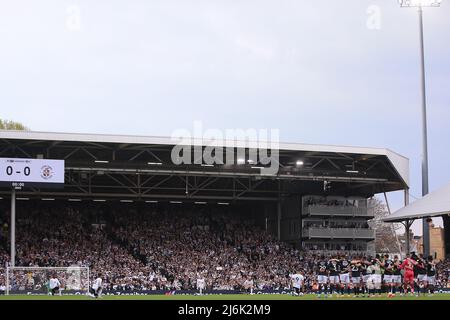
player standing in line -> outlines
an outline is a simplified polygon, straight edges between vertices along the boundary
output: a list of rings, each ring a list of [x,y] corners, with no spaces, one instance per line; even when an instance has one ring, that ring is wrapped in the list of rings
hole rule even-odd
[[[350,267],[351,275],[351,281],[354,293],[355,296],[358,297],[360,292],[361,292],[361,261],[356,259],[351,261]]]
[[[433,296],[435,288],[436,282],[435,275],[436,277],[436,265],[433,260],[433,256],[429,256],[428,259],[426,266],[427,269],[426,286],[428,290],[429,295]]]
[[[373,276],[374,274],[372,260],[370,261],[372,262],[367,262],[367,270],[368,278],[365,282],[369,298],[370,297],[374,297],[375,288],[375,284]]]
[[[330,297],[332,297],[334,291],[337,295],[338,294],[340,289],[340,280],[339,276],[340,272],[340,265],[339,260],[335,257],[331,257],[333,258],[328,261],[327,268],[329,273],[328,276],[330,287]]]
[[[419,287],[417,278],[418,276],[418,264],[415,264],[413,269],[414,271],[414,295],[415,293],[417,296],[417,292],[419,292]],[[412,252],[411,255],[411,259],[415,261],[416,262],[418,262],[419,259],[415,252]]]
[[[319,287],[318,294],[319,299],[323,293],[325,298],[327,297],[328,275],[327,266],[327,262],[326,262],[324,257],[322,256],[320,261],[318,264],[318,271],[317,280]]]
[[[393,292],[393,296],[395,296],[396,292],[397,291],[401,293],[402,277],[401,270],[400,265],[401,267],[401,262],[398,256],[396,254],[394,257],[393,263],[394,261],[393,274],[392,279],[393,283],[393,287],[394,291]]]
[[[380,259],[380,257],[377,253],[375,260],[374,258],[370,263],[370,265],[367,270],[370,275],[370,281],[369,279],[370,286],[371,291],[372,289],[372,295],[370,291],[369,292],[373,298],[377,293],[380,297],[381,296],[382,274],[382,263]],[[369,290],[369,285],[368,288]]]
[[[351,283],[350,278],[350,260],[349,262],[345,256],[341,259],[340,264],[340,276],[339,274],[341,286],[341,293],[342,297],[346,292],[349,298],[350,296],[350,287]]]
[[[419,290],[417,291],[416,295],[419,295],[421,292],[424,296],[426,292],[426,288],[427,268],[427,263],[424,258],[422,253],[420,254],[416,261],[417,261],[416,269],[417,271],[417,286]]]
[[[400,266],[400,268],[404,270],[404,279],[403,283],[404,287],[404,292],[406,296],[409,287],[412,296],[413,294],[414,296],[414,268],[417,263],[414,259],[412,259],[410,254],[407,254],[406,258]]]
[[[385,253],[384,259],[382,264],[384,271],[383,280],[386,287],[386,291],[387,291],[389,297],[395,296],[395,291],[394,286],[395,288],[394,281],[394,261],[390,259],[389,255]]]
[[[294,287],[293,295],[303,295],[303,291],[304,277],[302,273],[303,272],[301,272],[291,275],[292,283],[293,289]]]
[[[51,293],[52,297],[53,296],[57,293],[61,296],[61,292],[60,289],[61,285],[59,280],[56,278],[56,274],[54,272],[51,277],[49,281],[49,286]]]
[[[367,294],[368,297],[368,287],[367,285],[370,278],[370,275],[367,270],[367,269],[369,265],[370,267],[372,258],[370,256],[368,260],[365,256],[363,257],[361,257],[361,268],[360,266],[361,274],[361,291],[364,298]]]
[[[102,278],[99,277],[95,279],[92,286],[92,290],[93,294],[92,296],[96,298],[101,298],[102,290],[103,289],[102,284],[103,283]]]

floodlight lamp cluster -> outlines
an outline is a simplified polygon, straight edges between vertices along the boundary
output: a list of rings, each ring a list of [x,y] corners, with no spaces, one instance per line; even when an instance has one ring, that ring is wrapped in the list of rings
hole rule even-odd
[[[439,7],[441,4],[442,0],[398,0],[399,3],[401,7]]]

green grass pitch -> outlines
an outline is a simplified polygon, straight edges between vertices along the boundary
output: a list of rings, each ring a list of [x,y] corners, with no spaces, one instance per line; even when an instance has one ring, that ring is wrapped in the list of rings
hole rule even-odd
[[[242,294],[240,295],[213,295],[197,296],[175,295],[170,296],[160,295],[138,295],[104,296],[100,299],[96,299],[86,296],[50,296],[46,295],[36,296],[27,295],[17,296],[0,296],[0,300],[93,300],[172,300],[190,301],[195,300],[227,300],[242,301],[287,300],[295,300],[299,301],[308,300],[326,301],[333,300],[341,301],[348,300],[356,301],[367,300],[440,300],[450,300],[450,294],[436,294],[433,296],[421,296],[417,297],[413,296],[397,296],[389,299],[385,294],[380,297],[340,297],[334,296],[331,298],[319,298],[315,295],[294,296],[286,295],[250,295]]]

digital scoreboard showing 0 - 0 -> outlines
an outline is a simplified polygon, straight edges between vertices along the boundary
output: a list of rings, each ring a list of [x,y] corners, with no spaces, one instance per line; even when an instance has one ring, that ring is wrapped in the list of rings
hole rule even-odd
[[[17,158],[0,158],[0,186],[4,187],[19,188],[31,187],[54,188],[60,188],[64,186],[64,172],[65,164],[64,160],[37,159]]]

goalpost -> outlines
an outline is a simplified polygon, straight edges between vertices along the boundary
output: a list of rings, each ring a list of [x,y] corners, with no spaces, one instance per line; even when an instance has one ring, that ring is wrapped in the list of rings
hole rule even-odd
[[[90,274],[89,267],[70,266],[68,267],[6,267],[6,286],[5,295],[37,295],[50,294],[48,284],[51,277],[54,276],[58,279],[61,284],[60,290],[61,294],[66,294],[81,295],[89,293],[90,283]]]

